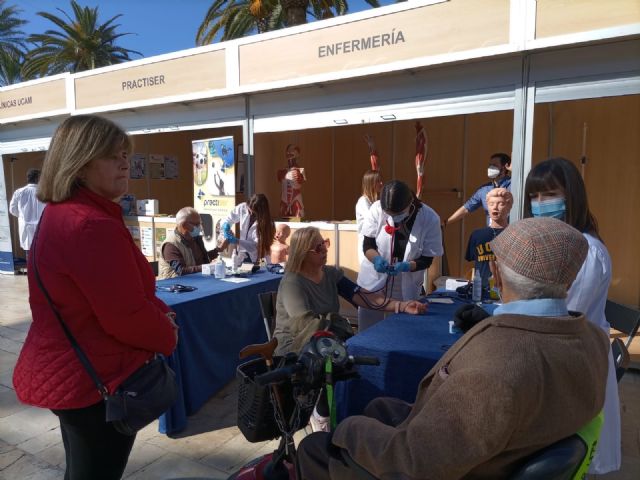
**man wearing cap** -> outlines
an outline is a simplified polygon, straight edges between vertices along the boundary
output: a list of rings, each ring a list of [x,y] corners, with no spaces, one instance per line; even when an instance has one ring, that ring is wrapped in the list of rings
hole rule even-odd
[[[598,415],[604,402],[609,342],[605,334],[587,321],[582,314],[567,311],[565,297],[585,258],[588,246],[580,232],[563,222],[552,218],[529,218],[510,225],[490,244],[496,258],[496,274],[501,284],[504,303],[492,316],[480,322],[455,343],[422,380],[413,406],[392,398],[380,398],[370,402],[362,416],[353,416],[342,421],[333,433],[314,433],[303,440],[298,451],[299,479],[361,479],[342,458],[345,451],[358,464],[379,479],[403,478],[408,479],[507,478],[533,453],[576,432]]]

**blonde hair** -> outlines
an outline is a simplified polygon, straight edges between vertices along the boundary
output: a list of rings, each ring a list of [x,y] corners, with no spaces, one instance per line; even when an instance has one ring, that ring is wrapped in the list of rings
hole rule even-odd
[[[302,264],[309,250],[312,250],[316,245],[316,241],[317,237],[321,237],[319,229],[315,227],[304,227],[306,228],[297,229],[293,234],[290,241],[289,254],[285,269],[287,272],[298,273],[302,270]]]
[[[78,115],[68,118],[58,126],[52,138],[50,146],[45,158],[38,187],[38,198],[44,202],[61,202],[70,198],[77,186],[82,184],[80,177],[81,172],[85,166],[95,159],[106,158],[120,150],[132,151],[132,141],[125,131],[110,120],[94,115]]]
[[[379,170],[367,170],[364,174],[362,180],[362,195],[364,196],[372,203],[379,199],[379,193],[376,187],[378,183],[382,182],[382,176]]]

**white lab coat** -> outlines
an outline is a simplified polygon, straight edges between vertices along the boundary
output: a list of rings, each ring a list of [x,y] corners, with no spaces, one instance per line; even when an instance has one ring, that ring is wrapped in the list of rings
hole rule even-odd
[[[360,265],[365,258],[363,251],[363,242],[364,236],[362,233],[362,229],[364,222],[365,217],[369,210],[372,204],[367,197],[363,195],[358,200],[355,207],[356,221],[358,236],[357,252],[358,256],[359,263]]]
[[[23,250],[28,251],[34,236],[38,222],[45,206],[45,204],[38,200],[36,196],[37,190],[37,184],[29,184],[20,188],[15,191],[10,202],[9,210],[12,215],[18,217],[20,244]]]
[[[582,312],[590,322],[598,326],[609,336],[610,332],[610,325],[605,316],[605,306],[609,287],[611,280],[611,261],[607,250],[603,243],[593,236],[588,234],[584,235],[589,245],[587,256],[574,282],[568,291],[567,304],[569,310]],[[621,465],[621,445],[619,393],[617,384],[613,357],[610,350],[609,357],[609,365],[604,408],[604,422],[595,454],[589,469],[589,473],[602,474],[619,469]]]
[[[434,210],[423,203],[419,210],[411,230],[403,258],[398,261],[411,261],[423,256],[437,257],[443,255],[443,248],[440,224],[440,219]],[[380,201],[376,201],[371,206],[365,218],[362,229],[362,235],[376,238],[378,251],[385,259],[391,263],[391,235],[384,230],[386,225],[394,226],[393,219],[381,209]],[[424,280],[424,271],[404,272],[396,276],[395,283],[401,282],[402,300],[411,300],[419,298],[421,286]],[[385,285],[387,278],[386,274],[376,272],[373,263],[365,258],[361,263],[357,281],[358,285],[368,290],[377,290]]]
[[[257,255],[258,236],[257,227],[257,220],[249,226],[250,220],[250,216],[246,201],[235,207],[223,221],[232,225],[238,223],[240,224],[240,234],[238,240],[238,255],[243,259],[246,252],[254,263],[258,260]]]

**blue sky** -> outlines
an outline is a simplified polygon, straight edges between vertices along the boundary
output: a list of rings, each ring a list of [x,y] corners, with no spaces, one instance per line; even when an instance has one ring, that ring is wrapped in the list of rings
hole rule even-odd
[[[98,4],[100,18],[102,22],[118,14],[124,15],[116,21],[121,25],[119,32],[127,32],[133,34],[121,38],[118,44],[123,47],[139,51],[146,57],[194,47],[196,31],[212,1],[208,0],[78,0],[79,5],[92,7]],[[22,29],[27,33],[40,33],[55,25],[35,14],[39,11],[46,11],[62,17],[62,14],[55,9],[60,8],[69,13],[71,13],[70,0],[7,0],[6,5],[15,5],[22,10],[20,17],[30,22]],[[363,0],[349,0],[350,13],[370,8]],[[395,2],[392,0],[379,0],[383,6]]]

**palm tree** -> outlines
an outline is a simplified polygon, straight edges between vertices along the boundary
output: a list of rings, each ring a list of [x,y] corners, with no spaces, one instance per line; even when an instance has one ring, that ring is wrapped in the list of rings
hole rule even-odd
[[[21,73],[21,69],[23,58],[20,53],[12,52],[5,50],[0,50],[0,87],[5,86],[23,81]]]
[[[0,50],[0,87],[21,82],[35,78],[35,75],[28,76],[24,74],[22,67],[25,60],[25,53],[18,51],[14,51]]]
[[[17,17],[20,11],[14,6],[6,6],[6,0],[0,0],[0,51],[4,54],[10,53],[13,54],[19,54],[25,47],[25,35],[19,28],[28,22]]]
[[[347,0],[215,0],[205,15],[205,17],[196,34],[196,45],[205,45],[218,40],[223,41],[246,36],[252,34],[275,30],[286,27],[306,23],[308,15],[316,19],[324,19],[348,13],[348,5]],[[379,0],[365,0],[367,4],[375,8],[379,6]]]
[[[121,25],[113,23],[122,15],[116,15],[102,24],[98,24],[98,8],[81,7],[75,0],[70,0],[74,18],[61,9],[56,9],[64,15],[65,19],[46,12],[38,12],[37,14],[55,24],[60,30],[47,30],[42,34],[33,34],[28,37],[28,41],[33,43],[37,46],[27,54],[23,72],[28,75],[35,73],[42,75],[54,74],[68,71],[77,72],[120,63],[131,60],[130,55],[143,55],[139,52],[117,46],[115,41],[130,33],[116,33],[117,28]]]
[[[215,0],[205,15],[205,17],[196,34],[196,45],[211,44],[220,33],[220,40],[224,41],[245,36],[251,33],[261,33],[269,30],[269,20],[278,0]]]

